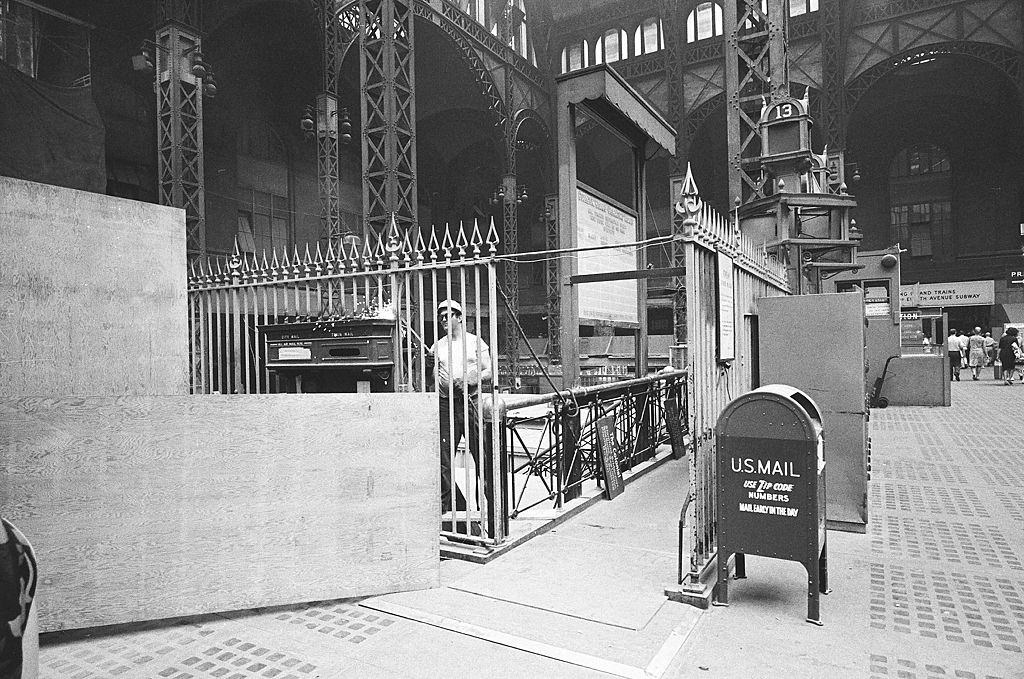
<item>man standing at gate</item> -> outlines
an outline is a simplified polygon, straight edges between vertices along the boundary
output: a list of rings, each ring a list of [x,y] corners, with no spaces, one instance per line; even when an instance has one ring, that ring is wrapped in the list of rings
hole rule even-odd
[[[478,488],[482,488],[487,504],[491,504],[492,496],[486,468],[490,459],[491,431],[480,410],[480,390],[490,383],[492,377],[490,349],[484,341],[465,329],[462,306],[454,300],[445,300],[437,308],[438,329],[442,332],[429,351],[435,362],[434,371],[435,383],[439,398],[439,409],[442,513],[452,510],[452,489],[454,484],[451,453],[468,429],[467,448],[476,463]],[[466,501],[460,489],[456,487],[456,510],[466,509]],[[479,453],[482,447],[484,453],[482,461]],[[481,445],[481,428],[484,432]]]

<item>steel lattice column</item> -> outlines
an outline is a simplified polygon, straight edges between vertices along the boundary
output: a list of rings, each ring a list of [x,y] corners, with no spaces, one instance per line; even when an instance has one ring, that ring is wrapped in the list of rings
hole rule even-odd
[[[185,209],[186,219],[186,245],[189,256],[204,255],[206,251],[205,198],[203,159],[203,81],[191,73],[191,56],[202,47],[198,29],[198,2],[185,0],[162,0],[156,4],[157,29],[155,35],[157,136],[158,162],[158,190],[160,203]]]
[[[545,272],[548,340],[548,358],[549,364],[561,361],[560,335],[561,331],[560,312],[560,305],[561,283],[559,273],[559,267],[560,257],[555,256],[548,259]],[[558,194],[548,194],[544,198],[545,247],[549,252],[559,250]]]
[[[679,0],[662,0],[661,8],[663,20],[665,47],[665,71],[669,94],[668,98],[669,118],[677,130],[675,154],[670,161],[670,203],[678,199],[677,184],[681,185],[682,175],[685,171],[690,140],[684,132],[686,125],[685,94],[683,72],[682,55],[685,32],[683,8]],[[673,335],[676,343],[686,343],[685,280],[683,276],[673,276]],[[671,267],[680,268],[685,266],[683,243],[677,238],[671,242]],[[681,217],[673,209],[671,217],[674,235],[681,227]]]
[[[827,147],[834,152],[845,148],[846,107],[844,70],[846,41],[844,15],[844,2],[840,0],[823,0],[821,9],[822,13],[820,24],[820,39],[822,54],[822,127]]]
[[[359,0],[360,24],[363,28],[360,43],[360,64],[363,177],[363,203],[365,236],[374,238],[385,231],[393,215],[403,233],[417,224],[414,73],[413,50],[414,15],[412,1],[402,2],[398,0]]]
[[[730,195],[741,199],[744,203],[764,196],[759,164],[750,160],[761,155],[760,137],[757,125],[763,101],[770,101],[779,96],[788,95],[788,67],[786,49],[787,19],[785,10],[786,0],[727,0],[724,4],[724,26],[726,33],[726,57],[727,127],[730,169],[729,180]],[[762,1],[766,3],[767,13],[761,10]]]
[[[504,121],[504,133],[506,164],[506,173],[502,180],[504,189],[503,212],[503,246],[505,254],[515,254],[518,250],[518,197],[516,157],[516,129],[513,118],[514,76],[512,43],[512,16],[513,2],[508,0],[503,7],[500,26],[501,37],[505,46],[504,97],[507,112]],[[518,263],[510,259],[504,262],[504,283],[508,298],[508,316],[504,341],[504,348],[509,374],[509,386],[514,387],[518,375],[519,333],[513,326],[519,319],[519,286]]]
[[[334,12],[335,0],[315,0],[315,7],[321,38],[322,88],[316,99],[316,124],[318,164],[318,183],[322,232],[329,243],[335,246],[339,245],[341,234],[339,195],[338,124],[337,83],[339,51],[339,27]]]

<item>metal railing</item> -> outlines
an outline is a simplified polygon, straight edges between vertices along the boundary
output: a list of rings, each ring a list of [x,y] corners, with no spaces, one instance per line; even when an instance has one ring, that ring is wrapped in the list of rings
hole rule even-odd
[[[613,417],[615,454],[621,470],[630,470],[655,456],[658,446],[671,443],[681,455],[682,438],[688,433],[687,374],[682,371],[671,371],[640,378],[524,398],[520,397],[503,407],[500,419],[502,435],[502,458],[507,466],[504,477],[509,519],[516,519],[536,508],[562,509],[566,503],[582,496],[587,488],[600,488],[604,484],[602,465],[598,447],[597,423],[601,418]]]

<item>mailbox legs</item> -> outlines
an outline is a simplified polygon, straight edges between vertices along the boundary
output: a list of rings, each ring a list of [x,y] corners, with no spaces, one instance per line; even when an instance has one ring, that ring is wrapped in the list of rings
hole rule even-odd
[[[717,557],[717,595],[711,603],[715,606],[728,606],[729,557],[730,553],[723,551],[720,546]]]
[[[808,608],[807,621],[819,626],[824,625],[820,619],[820,594],[829,594],[827,571],[827,537],[822,545],[820,554],[815,558],[812,552],[811,558],[805,565],[808,575]]]
[[[735,579],[746,579],[745,568],[745,554],[738,552],[735,555]]]

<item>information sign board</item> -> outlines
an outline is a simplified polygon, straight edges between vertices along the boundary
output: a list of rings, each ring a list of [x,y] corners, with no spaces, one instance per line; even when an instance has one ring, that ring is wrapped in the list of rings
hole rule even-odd
[[[735,322],[734,317],[735,311],[734,288],[734,263],[732,258],[721,252],[717,252],[718,327],[718,361],[727,361],[735,359]]]
[[[590,247],[636,242],[637,237],[637,219],[634,214],[600,197],[594,192],[578,187],[576,192],[577,208],[577,246],[582,249]],[[579,285],[579,318],[586,319],[638,323],[638,285],[636,280],[614,280]],[[638,262],[635,246],[610,249],[581,251],[578,256],[578,271],[580,275],[636,270]]]
[[[599,452],[601,457],[606,496],[610,501],[622,493],[624,489],[624,484],[615,446],[614,415],[608,415],[597,420],[596,424]]]

